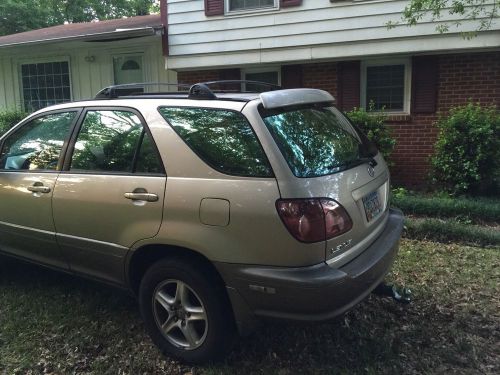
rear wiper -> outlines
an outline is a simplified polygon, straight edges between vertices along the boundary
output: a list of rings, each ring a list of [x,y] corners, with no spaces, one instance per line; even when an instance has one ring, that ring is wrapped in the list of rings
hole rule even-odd
[[[367,163],[373,168],[379,164],[376,161],[373,157],[362,157],[360,158],[354,159],[341,164],[328,166],[327,168],[331,170],[334,169],[338,169],[338,171],[345,170],[353,167],[356,166]]]
[[[367,163],[373,168],[378,165],[378,164],[374,158],[375,157],[361,157],[348,162],[345,165],[348,167],[350,167]]]

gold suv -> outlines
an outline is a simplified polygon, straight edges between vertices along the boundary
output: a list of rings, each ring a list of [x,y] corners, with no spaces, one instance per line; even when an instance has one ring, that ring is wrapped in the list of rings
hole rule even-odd
[[[260,94],[233,88],[257,83],[229,82],[233,90],[213,90],[214,82],[193,85],[187,92],[153,93],[148,85],[111,87],[101,91],[95,100],[57,105],[35,112],[0,138],[0,252],[26,260],[129,289],[138,296],[141,312],[152,340],[166,354],[194,364],[224,356],[238,331],[241,335],[251,331],[259,317],[322,321],[343,313],[365,298],[383,280],[397,252],[402,226],[402,213],[388,208],[389,171],[382,157],[370,142],[334,105],[334,98],[324,90],[272,88]]]

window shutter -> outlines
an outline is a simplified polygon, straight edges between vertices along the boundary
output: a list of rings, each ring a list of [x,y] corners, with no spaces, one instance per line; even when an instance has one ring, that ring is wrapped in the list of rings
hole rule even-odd
[[[438,56],[415,56],[412,61],[412,89],[411,112],[414,113],[435,113],[437,106],[437,87],[439,75],[438,64]]]
[[[280,0],[280,6],[284,8],[285,7],[287,7],[298,6],[302,4],[302,0]]]
[[[286,89],[295,88],[299,88],[303,87],[303,82],[302,65],[286,65],[282,66],[281,73],[282,73],[281,82],[281,86]]]
[[[337,102],[339,107],[344,111],[349,111],[356,107],[360,107],[360,61],[345,61],[338,64],[337,74],[338,76],[338,89]]]
[[[224,0],[205,0],[205,12],[206,16],[210,16],[223,15],[224,13]]]

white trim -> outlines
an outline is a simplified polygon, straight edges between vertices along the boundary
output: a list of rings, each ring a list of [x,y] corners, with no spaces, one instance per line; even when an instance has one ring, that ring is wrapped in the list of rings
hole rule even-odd
[[[246,80],[246,76],[247,74],[260,73],[267,73],[276,72],[278,80],[276,84],[281,85],[282,78],[281,75],[281,66],[262,66],[264,67],[259,67],[247,68],[241,69],[241,78],[242,80]],[[245,90],[247,85],[243,84],[243,85],[243,90]]]
[[[404,58],[378,59],[363,60],[361,63],[360,82],[360,106],[366,109],[368,104],[366,101],[366,72],[368,67],[377,66],[404,65],[404,94],[403,111],[392,111],[386,110],[387,113],[394,114],[410,114],[411,92],[411,70],[412,72],[411,60],[408,56]]]
[[[274,0],[274,4],[273,6],[254,8],[243,9],[237,10],[230,10],[230,1],[232,0],[224,0],[224,15],[238,15],[252,13],[257,13],[264,12],[275,11],[280,9],[280,4],[279,0]]]
[[[356,42],[340,43],[325,45],[251,50],[223,51],[215,53],[198,53],[190,55],[179,55],[171,54],[166,60],[166,66],[171,70],[192,69],[224,68],[253,64],[305,63],[336,60],[359,59],[371,56],[426,53],[424,54],[470,53],[492,51],[498,51],[500,47],[498,32],[494,30],[482,33],[472,40],[466,41],[458,34],[426,36],[408,38],[367,40]]]

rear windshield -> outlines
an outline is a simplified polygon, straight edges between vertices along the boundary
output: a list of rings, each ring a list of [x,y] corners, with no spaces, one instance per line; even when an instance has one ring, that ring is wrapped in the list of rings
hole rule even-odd
[[[268,110],[261,108],[260,112],[264,122],[274,139],[295,176],[300,177],[316,177],[335,173],[359,164],[363,157],[374,156],[373,148],[367,142],[366,138],[355,129],[344,115],[334,107],[330,106],[314,105],[315,106],[299,107],[288,109]]]

